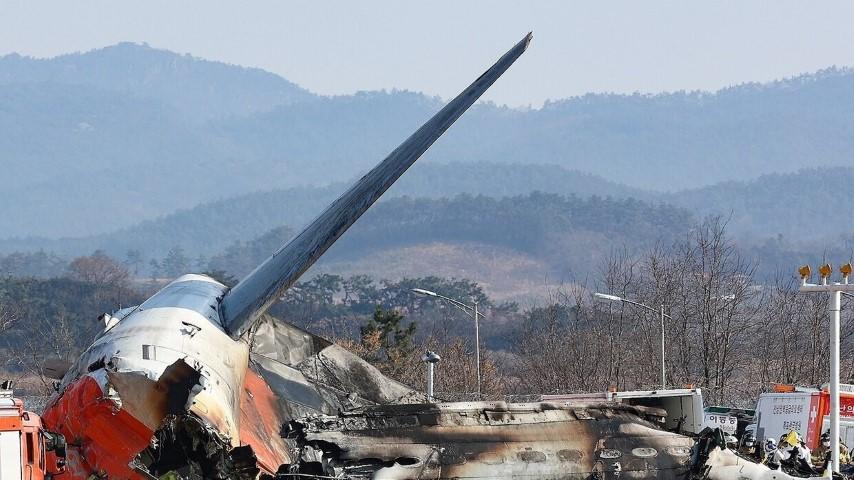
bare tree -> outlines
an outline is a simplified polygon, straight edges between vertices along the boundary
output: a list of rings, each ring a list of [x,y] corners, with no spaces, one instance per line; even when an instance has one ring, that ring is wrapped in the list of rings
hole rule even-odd
[[[25,375],[35,377],[42,387],[42,393],[46,394],[52,392],[52,386],[53,380],[46,377],[44,368],[46,360],[53,359],[69,362],[85,347],[81,343],[78,329],[70,322],[67,314],[61,313],[55,318],[50,319],[40,318],[28,318],[28,332],[11,349],[12,356]]]
[[[19,315],[16,309],[5,303],[0,303],[0,336],[1,336],[13,328],[19,319]]]
[[[128,269],[123,265],[105,254],[102,250],[97,250],[92,255],[79,257],[75,258],[69,265],[69,277],[77,280],[102,286],[126,286],[130,276]]]
[[[11,343],[8,338],[8,335],[16,325],[20,319],[19,312],[10,305],[0,299],[0,351],[7,351]],[[4,354],[3,357],[6,357],[0,363],[0,368],[7,366],[13,359],[13,355]]]
[[[726,235],[726,223],[718,216],[706,220],[690,233],[688,238],[678,249],[679,258],[687,268],[683,280],[684,295],[680,295],[683,304],[676,306],[682,315],[692,320],[699,349],[695,364],[694,378],[707,389],[712,402],[732,401],[728,385],[749,356],[747,346],[763,306],[761,288],[755,288],[753,281],[755,266],[741,255],[731,240]],[[691,382],[691,378],[685,378],[686,383]]]
[[[711,402],[737,403],[745,397],[746,379],[750,378],[755,357],[753,347],[755,334],[764,324],[766,290],[753,284],[754,265],[742,256],[726,233],[726,222],[719,218],[709,218],[697,226],[681,241],[669,247],[659,245],[642,255],[632,255],[625,250],[614,252],[606,259],[601,269],[601,282],[596,284],[596,289],[654,307],[665,305],[669,318],[665,321],[666,341],[665,363],[669,385],[697,384],[705,388]],[[529,311],[529,323],[522,335],[518,351],[518,374],[525,392],[582,391],[598,390],[611,386],[621,389],[648,388],[659,384],[661,332],[660,316],[655,312],[624,303],[599,304],[590,301],[590,290],[583,284],[564,293],[563,298],[544,309]]]
[[[516,393],[531,394],[580,392],[604,389],[615,381],[614,375],[619,375],[625,359],[621,358],[619,350],[625,346],[613,332],[623,327],[610,316],[590,306],[586,300],[587,290],[584,285],[573,285],[553,295],[549,306],[531,309],[516,344],[516,374],[519,378]]]

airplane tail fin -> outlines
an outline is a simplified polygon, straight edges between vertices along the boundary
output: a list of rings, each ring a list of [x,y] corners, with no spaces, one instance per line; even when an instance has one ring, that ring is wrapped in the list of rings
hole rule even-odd
[[[226,293],[221,302],[221,313],[224,324],[232,337],[236,339],[242,336],[254,323],[257,318],[273,303],[397,180],[517,59],[526,49],[532,37],[529,33],[459,95],[450,102],[318,216],[300,233]]]

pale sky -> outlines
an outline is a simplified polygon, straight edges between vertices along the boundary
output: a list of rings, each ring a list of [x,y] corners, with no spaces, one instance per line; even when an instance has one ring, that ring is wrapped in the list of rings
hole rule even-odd
[[[679,1],[465,1],[436,0],[420,2],[357,0],[334,2],[310,1],[246,1],[236,2],[173,0],[124,1],[116,0],[0,0],[0,55],[11,53],[44,57],[102,47],[124,41],[145,42],[154,47],[271,71],[320,94],[346,94],[361,90],[400,88],[450,98],[531,29],[535,36],[528,53],[487,94],[486,99],[513,106],[539,106],[547,99],[559,99],[591,92],[653,92],[700,89],[711,90],[748,81],[766,81],[829,67],[854,65],[854,1],[717,1],[713,2]]]

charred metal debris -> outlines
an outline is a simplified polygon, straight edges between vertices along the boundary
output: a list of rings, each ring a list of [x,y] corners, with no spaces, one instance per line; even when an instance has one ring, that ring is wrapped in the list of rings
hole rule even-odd
[[[161,428],[156,431],[149,447],[138,454],[133,463],[138,472],[144,472],[153,477],[158,478],[166,477],[192,480],[201,479],[233,479],[248,480],[256,478],[260,472],[255,454],[250,446],[233,447],[214,429],[191,414],[168,416]]]
[[[294,453],[295,462],[280,469],[276,478],[287,479],[304,477],[354,479],[489,478],[616,478],[622,476],[635,479],[686,478],[690,475],[693,439],[658,429],[665,413],[661,410],[610,404],[574,405],[547,403],[509,404],[502,402],[460,403],[371,406],[335,415],[313,415],[289,422],[283,432]]]

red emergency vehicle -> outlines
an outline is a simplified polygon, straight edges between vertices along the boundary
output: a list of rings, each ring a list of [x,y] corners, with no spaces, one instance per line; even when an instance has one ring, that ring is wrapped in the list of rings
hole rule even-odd
[[[4,389],[0,391],[0,480],[33,480],[50,479],[65,471],[65,440],[63,436],[44,430],[40,417],[34,413],[26,411],[21,400],[13,397],[12,390]]]

